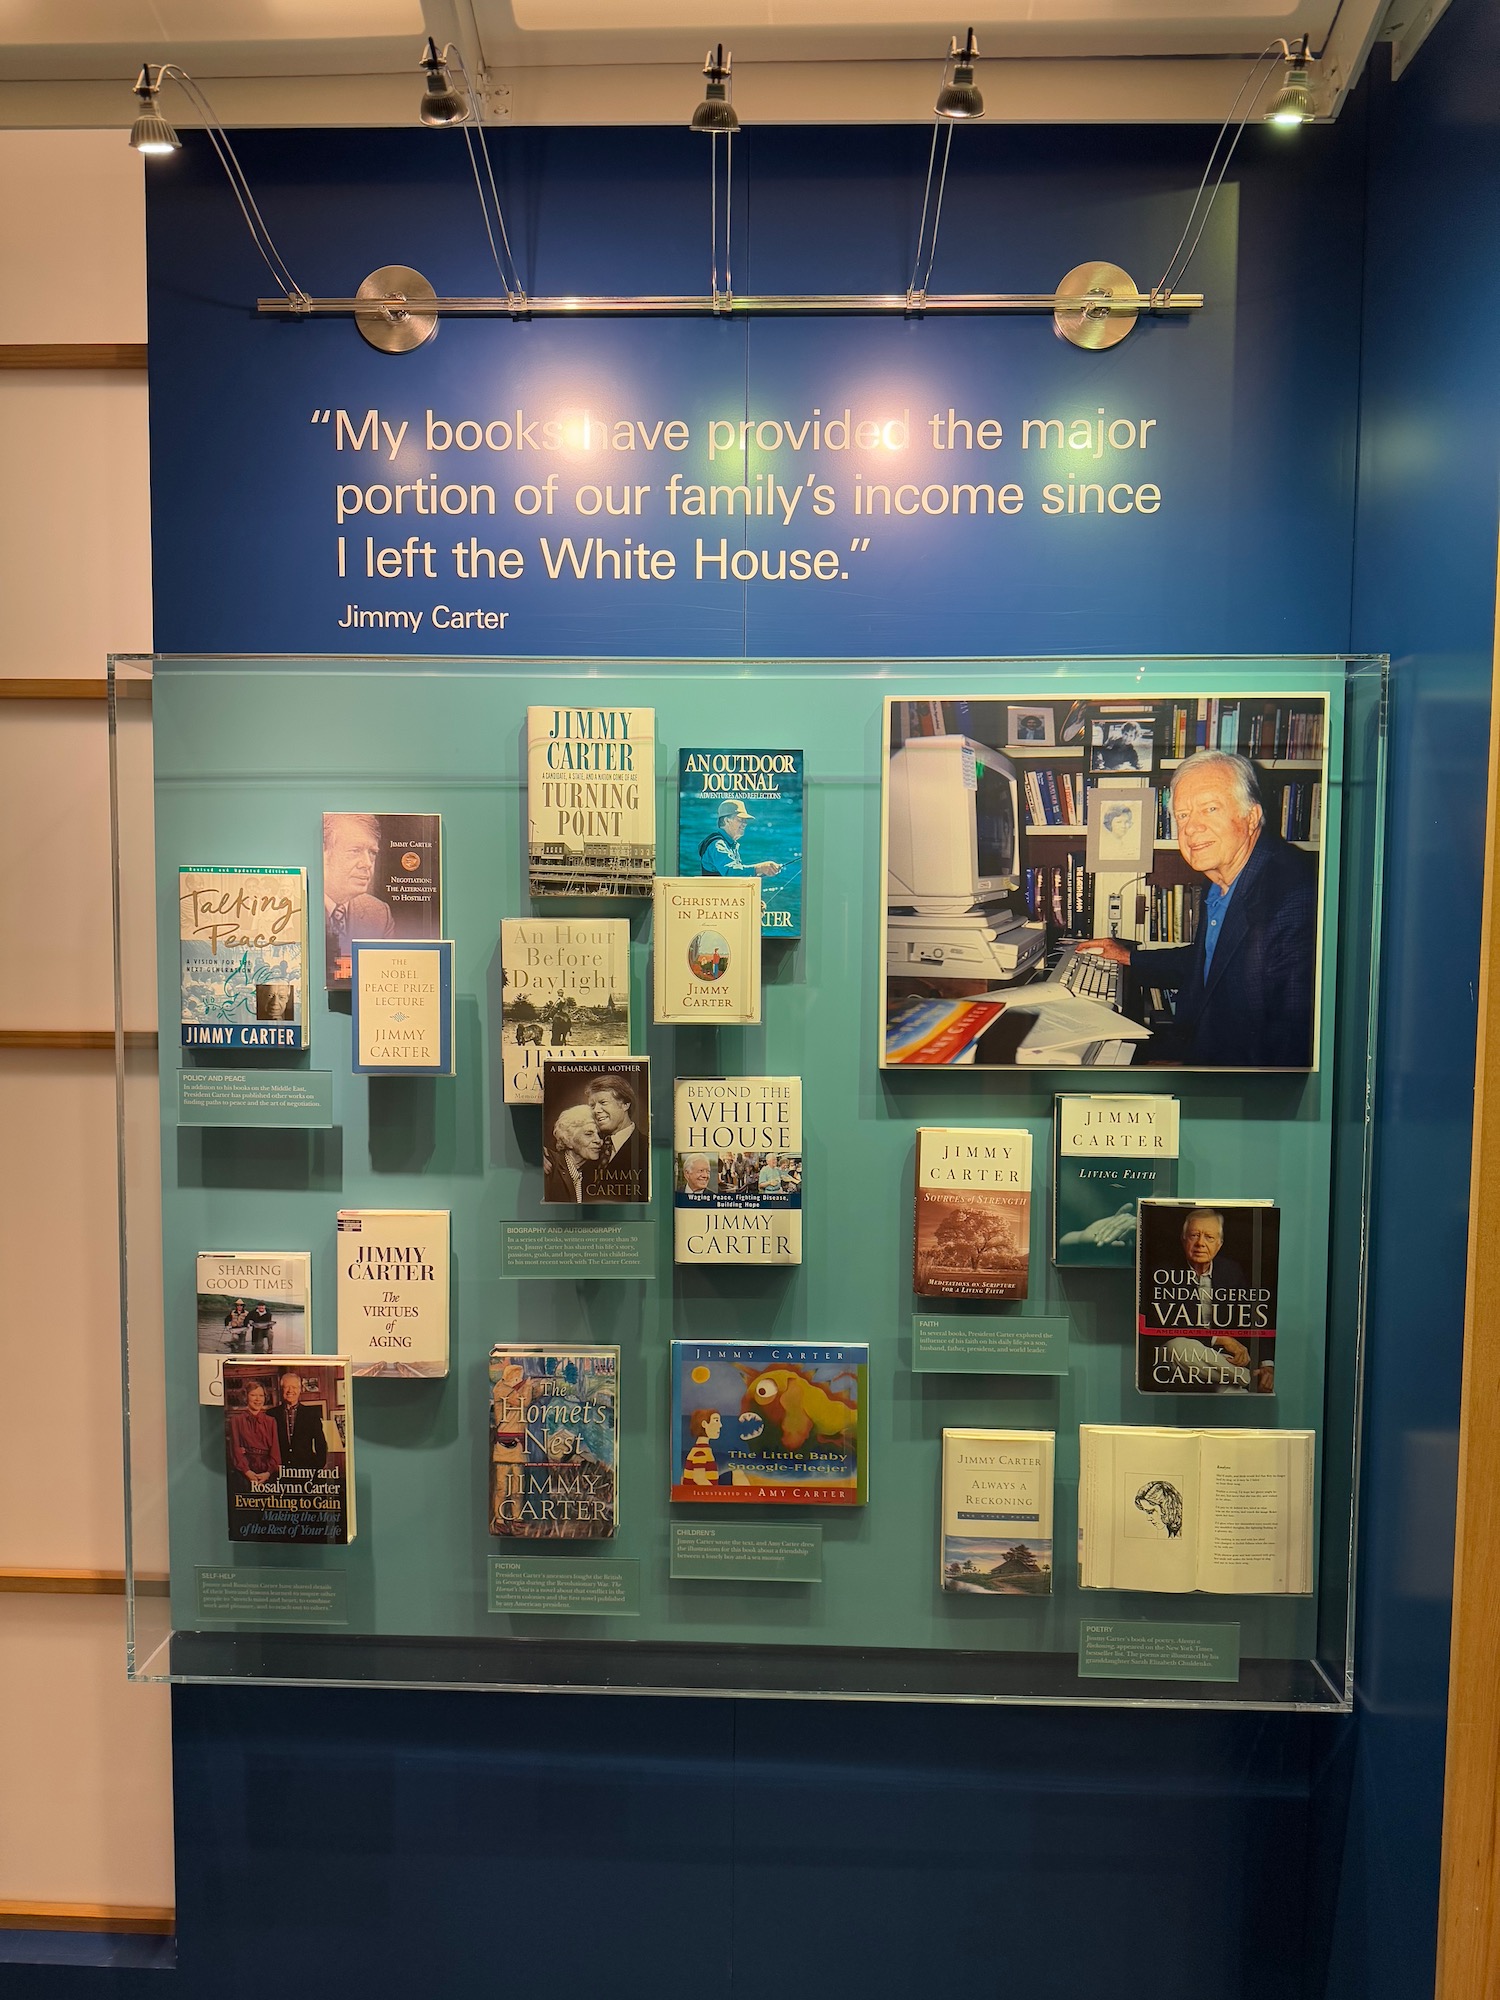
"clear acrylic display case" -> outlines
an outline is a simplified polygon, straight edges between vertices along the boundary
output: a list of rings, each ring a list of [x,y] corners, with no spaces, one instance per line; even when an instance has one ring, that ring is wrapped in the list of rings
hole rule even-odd
[[[1359,1417],[1382,869],[1386,662],[1369,658],[708,662],[130,656],[111,661],[123,1362],[126,1396],[130,1673],[140,1679],[1340,1711],[1351,1703]],[[882,720],[885,700],[1050,701],[1326,696],[1330,723],[1319,856],[1323,892],[1319,1065],[1314,1072],[879,1068]],[[630,918],[634,1052],[652,1056],[656,1276],[617,1280],[507,1277],[498,1252],[502,1220],[540,1217],[540,1111],[504,1104],[498,1067],[500,918],[527,914],[524,723],[530,702],[656,709],[658,872],[676,872],[676,753],[681,746],[801,747],[807,764],[803,939],[766,947],[764,1017],[757,1027],[667,1028],[650,1023],[650,904],[588,908]],[[178,1069],[214,1059],[178,1049],[176,870],[206,864],[305,865],[314,919],[324,809],[443,814],[446,935],[455,940],[457,1078],[371,1078],[350,1073],[349,1014],[324,994],[314,950],[309,1055],[236,1059],[332,1073],[333,1124],[322,1128],[190,1126],[178,1121]],[[311,1251],[315,1350],[334,1353],[334,1217],[341,1206],[449,1208],[455,1241],[451,1372],[443,1382],[355,1382],[359,1537],[348,1547],[231,1546],[225,1530],[223,1415],[197,1403],[194,1255],[202,1249]],[[1058,1090],[1144,1088],[1181,1098],[1183,1191],[1275,1198],[1283,1213],[1283,1303],[1276,1396],[1255,1405],[1136,1393],[1130,1274],[1056,1270],[1050,1260],[1051,1116]],[[774,1336],[870,1343],[870,1502],[822,1514],[823,1582],[673,1580],[668,1563],[667,1348],[672,1338]],[[1316,1586],[1305,1599],[1081,1591],[1074,1556],[1079,1423],[1269,1424],[1317,1431]],[[526,1552],[632,1565],[633,1612],[619,1617],[489,1610],[487,1351],[497,1338],[612,1342],[621,1348],[620,1532],[611,1543],[532,1544]],[[1068,1320],[1066,1373],[1049,1376],[916,1373],[912,1365],[911,1219],[914,1130],[922,1124],[1028,1124],[1034,1147],[1031,1297],[1007,1311]],[[672,1075],[802,1075],[806,1161],[803,1264],[778,1273],[673,1267],[670,1162]],[[938,1589],[940,1431],[963,1424],[1056,1430],[1053,1594],[978,1600]],[[1080,1676],[1081,1621],[1235,1627],[1236,1679]],[[150,677],[150,732],[124,685]]]

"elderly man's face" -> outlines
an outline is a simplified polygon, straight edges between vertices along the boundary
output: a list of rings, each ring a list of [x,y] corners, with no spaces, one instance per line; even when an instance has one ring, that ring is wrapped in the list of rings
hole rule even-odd
[[[282,1401],[286,1406],[294,1408],[299,1402],[301,1389],[300,1377],[293,1373],[288,1373],[281,1378],[280,1384]]]
[[[613,1134],[627,1122],[628,1112],[626,1105],[611,1091],[601,1091],[589,1099],[589,1109],[599,1133]]]
[[[1185,1254],[1192,1265],[1198,1268],[1208,1268],[1222,1247],[1223,1235],[1222,1225],[1210,1215],[1189,1215],[1184,1225],[1182,1240]]]
[[[710,1169],[707,1161],[701,1159],[688,1162],[685,1171],[685,1184],[688,1190],[695,1192],[701,1192],[707,1189],[710,1177]]]
[[[1190,866],[1223,888],[1236,878],[1254,845],[1263,819],[1259,807],[1246,808],[1240,801],[1232,771],[1224,765],[1210,765],[1201,770],[1184,770],[1171,800],[1180,853]]]
[[[367,893],[374,878],[379,853],[378,843],[365,828],[341,820],[333,827],[331,843],[324,850],[324,892],[337,903]]]

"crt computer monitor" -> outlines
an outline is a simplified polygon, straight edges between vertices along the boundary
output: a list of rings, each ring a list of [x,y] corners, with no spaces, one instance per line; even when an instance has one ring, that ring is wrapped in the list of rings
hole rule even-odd
[[[1003,900],[1019,891],[1018,790],[1014,767],[1000,752],[963,735],[912,738],[892,754],[887,775],[887,905],[924,914],[954,915]]]

